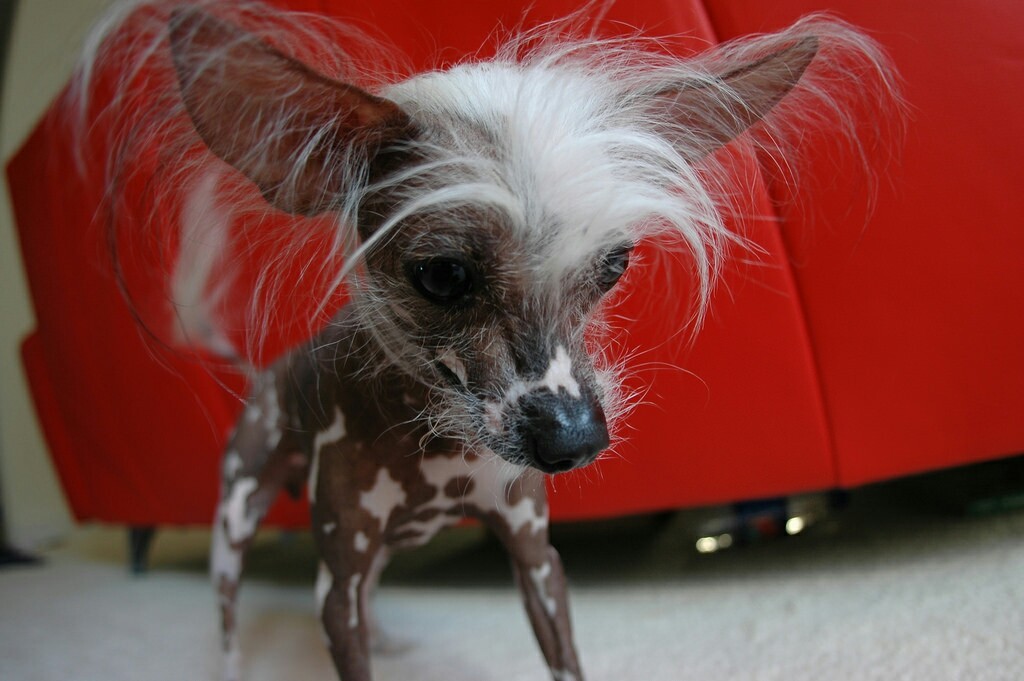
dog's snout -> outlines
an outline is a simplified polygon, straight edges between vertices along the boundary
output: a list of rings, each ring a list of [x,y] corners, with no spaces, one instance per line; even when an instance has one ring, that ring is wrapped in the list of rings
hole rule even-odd
[[[522,417],[522,430],[528,457],[534,466],[546,473],[563,472],[589,463],[610,444],[605,414],[599,402],[587,396],[575,397],[562,392],[556,394],[542,389],[524,396],[519,400]]]

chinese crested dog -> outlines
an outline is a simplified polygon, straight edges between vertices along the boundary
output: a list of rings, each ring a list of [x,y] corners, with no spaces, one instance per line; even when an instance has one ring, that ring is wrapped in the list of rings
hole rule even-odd
[[[253,2],[129,2],[111,14],[92,39],[71,91],[88,136],[95,120],[105,120],[109,208],[115,214],[142,158],[148,159],[152,216],[128,227],[139,232],[173,214],[171,294],[181,338],[229,357],[243,354],[218,321],[234,271],[222,255],[234,238],[230,223],[293,216],[279,239],[282,263],[312,223],[331,232],[318,259],[299,265],[327,279],[317,291],[325,310],[343,285],[348,302],[304,343],[254,374],[248,402],[225,448],[220,502],[214,523],[211,571],[220,598],[226,681],[240,678],[235,602],[246,548],[278,492],[308,490],[315,542],[321,559],[315,590],[333,661],[343,681],[370,681],[370,649],[379,638],[369,605],[371,591],[393,551],[423,544],[442,528],[470,515],[491,529],[506,547],[541,651],[555,681],[583,679],[573,640],[563,567],[549,542],[545,477],[588,465],[608,449],[625,406],[615,361],[604,352],[602,314],[639,241],[655,236],[683,252],[693,276],[693,322],[699,323],[727,245],[743,242],[723,226],[722,199],[737,191],[718,150],[736,139],[785,168],[807,126],[828,126],[853,138],[853,111],[894,101],[893,76],[877,44],[841,22],[816,15],[778,33],[738,40],[683,59],[652,40],[593,38],[578,18],[509,39],[494,56],[400,79],[373,57],[363,69],[354,54],[369,44],[355,30],[319,17],[283,12]],[[289,274],[268,266],[258,272],[256,290],[284,286]]]

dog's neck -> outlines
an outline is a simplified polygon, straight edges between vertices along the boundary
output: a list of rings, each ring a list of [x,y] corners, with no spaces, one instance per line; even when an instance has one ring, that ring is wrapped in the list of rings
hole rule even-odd
[[[323,429],[329,423],[337,405],[347,414],[352,414],[350,431],[365,430],[368,435],[375,429],[382,433],[395,423],[408,423],[410,429],[425,432],[419,414],[429,402],[431,389],[428,383],[411,376],[391,362],[373,335],[358,322],[350,303],[340,310],[328,325],[309,342],[304,351],[289,354],[282,367],[298,385],[298,393],[306,404],[296,405],[296,409],[311,430]]]

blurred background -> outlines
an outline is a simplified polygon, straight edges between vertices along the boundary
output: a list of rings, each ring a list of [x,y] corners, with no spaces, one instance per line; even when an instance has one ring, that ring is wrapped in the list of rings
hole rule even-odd
[[[71,517],[58,486],[31,402],[19,355],[20,343],[33,327],[34,320],[11,212],[9,191],[5,182],[0,197],[0,378],[0,475],[8,539],[19,546],[32,547],[47,543],[67,533],[72,527]],[[5,161],[12,156],[67,81],[83,39],[95,19],[110,3],[103,0],[4,0],[0,17],[4,21],[6,54],[3,97],[0,101],[0,152]]]

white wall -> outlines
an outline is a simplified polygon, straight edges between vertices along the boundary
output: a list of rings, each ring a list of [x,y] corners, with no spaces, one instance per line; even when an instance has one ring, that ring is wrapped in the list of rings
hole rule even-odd
[[[7,519],[8,540],[23,548],[34,548],[58,538],[72,527],[72,522],[54,474],[31,404],[18,353],[19,345],[34,323],[12,221],[7,185],[4,180],[0,194],[0,477],[3,483],[2,497]],[[5,163],[17,149],[54,96],[67,80],[83,37],[96,17],[112,0],[20,0],[16,13],[3,95],[0,100],[0,157]]]

